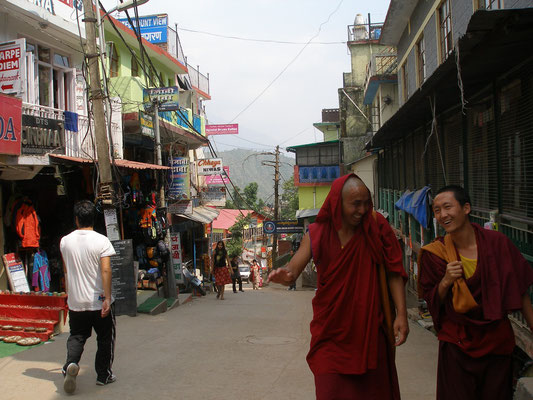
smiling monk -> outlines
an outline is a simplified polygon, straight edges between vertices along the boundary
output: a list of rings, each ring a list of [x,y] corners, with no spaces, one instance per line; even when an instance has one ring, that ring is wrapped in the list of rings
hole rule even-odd
[[[289,286],[295,281],[312,257],[318,271],[318,287],[313,302],[313,319],[311,323],[311,342],[307,360],[315,377],[316,397],[320,400],[361,399],[400,400],[398,380],[394,359],[394,347],[404,343],[409,332],[407,319],[404,287],[406,275],[402,263],[402,252],[397,239],[385,218],[374,211],[369,190],[355,174],[349,174],[334,181],[330,191],[316,219],[304,236],[298,250],[286,267],[277,269],[270,274],[269,280]],[[389,292],[397,315],[391,316]]]
[[[426,301],[438,334],[439,348],[437,383],[437,400],[512,400],[512,354],[515,344],[514,333],[507,315],[510,311],[521,310],[530,328],[533,326],[533,310],[527,289],[533,282],[533,270],[518,250],[504,234],[484,229],[469,220],[471,205],[469,196],[461,186],[450,185],[438,190],[433,203],[433,209],[436,220],[447,234],[421,249],[420,260],[419,293]]]

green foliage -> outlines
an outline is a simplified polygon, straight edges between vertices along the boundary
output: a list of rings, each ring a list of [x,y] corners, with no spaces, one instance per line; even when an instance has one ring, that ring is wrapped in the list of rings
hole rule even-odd
[[[241,256],[243,249],[243,232],[244,226],[250,224],[251,220],[251,215],[244,217],[242,216],[238,217],[234,225],[228,229],[230,230],[231,236],[230,240],[226,244],[226,248],[228,252],[229,257],[231,258],[235,256]]]
[[[281,202],[282,206],[280,216],[281,214],[281,219],[295,219],[296,212],[299,208],[298,189],[294,185],[294,180],[292,175],[290,179],[283,183],[283,193],[281,197]]]
[[[243,192],[241,192],[239,187],[235,185],[232,195],[233,199],[227,199],[225,207],[231,209],[251,209],[255,211],[260,213],[262,209],[265,205],[265,202],[257,196],[258,189],[258,185],[256,182],[252,182],[244,188]]]

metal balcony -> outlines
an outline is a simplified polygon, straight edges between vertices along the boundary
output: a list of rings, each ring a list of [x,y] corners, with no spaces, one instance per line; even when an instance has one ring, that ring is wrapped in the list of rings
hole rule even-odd
[[[373,54],[369,63],[366,69],[366,76],[364,86],[364,91],[365,95],[363,103],[368,105],[371,104],[378,88],[380,83],[392,83],[397,82],[397,74],[398,70],[397,65],[397,57],[396,50],[391,47],[377,54]]]

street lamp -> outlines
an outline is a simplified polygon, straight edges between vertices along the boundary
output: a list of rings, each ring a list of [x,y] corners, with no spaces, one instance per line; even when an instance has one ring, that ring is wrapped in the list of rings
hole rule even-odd
[[[136,0],[132,0],[124,2],[123,2],[118,5],[105,13],[104,17],[113,12],[118,11],[120,12],[125,11],[136,6],[142,5],[148,2],[150,0],[140,0],[134,1]]]

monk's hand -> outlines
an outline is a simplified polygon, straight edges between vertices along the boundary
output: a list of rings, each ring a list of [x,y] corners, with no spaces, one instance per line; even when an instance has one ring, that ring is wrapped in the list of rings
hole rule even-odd
[[[268,282],[272,282],[281,284],[287,286],[288,286],[294,282],[295,278],[294,274],[287,269],[285,268],[278,268],[270,273],[268,277]]]
[[[407,316],[401,315],[397,315],[394,322],[393,327],[395,338],[395,346],[399,346],[406,342],[407,337],[409,333],[409,327],[408,323]]]
[[[447,264],[445,276],[443,277],[442,282],[445,288],[451,287],[455,281],[463,276],[463,269],[461,261],[454,261]]]

